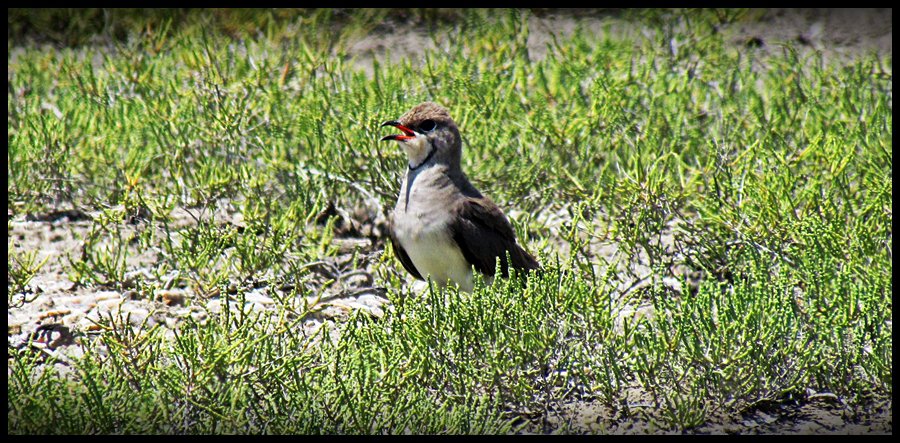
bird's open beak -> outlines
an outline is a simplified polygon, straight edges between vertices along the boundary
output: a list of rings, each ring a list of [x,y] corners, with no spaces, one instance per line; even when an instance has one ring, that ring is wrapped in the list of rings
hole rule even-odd
[[[387,121],[380,126],[384,127],[387,126],[391,126],[395,127],[403,132],[405,134],[394,134],[386,136],[381,139],[382,141],[389,140],[405,141],[416,137],[414,131],[402,125],[397,121]]]

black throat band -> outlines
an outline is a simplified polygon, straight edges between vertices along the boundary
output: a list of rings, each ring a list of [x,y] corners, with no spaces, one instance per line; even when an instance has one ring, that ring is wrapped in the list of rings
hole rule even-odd
[[[407,164],[410,171],[413,171],[419,168],[425,164],[432,158],[435,153],[437,149],[436,148],[432,148],[428,155],[427,155],[425,159],[416,166],[412,166],[411,164]]]

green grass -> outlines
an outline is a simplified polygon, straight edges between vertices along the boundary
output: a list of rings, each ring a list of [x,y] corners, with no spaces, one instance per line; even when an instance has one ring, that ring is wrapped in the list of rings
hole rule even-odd
[[[413,12],[409,21],[427,24],[437,47],[397,62],[374,62],[370,78],[347,55],[349,41],[378,27],[391,11],[186,12],[105,18],[93,12],[39,14],[10,10],[8,48],[8,208],[18,215],[71,207],[98,212],[79,252],[66,260],[70,279],[88,287],[124,289],[129,259],[150,248],[158,254],[136,291],[149,298],[174,270],[177,284],[195,292],[191,305],[217,298],[232,307],[203,321],[186,320],[174,333],[163,326],[127,327],[127,318],[104,318],[100,332],[81,335],[84,356],[58,365],[27,348],[8,347],[8,433],[506,433],[521,430],[554,431],[541,418],[565,402],[588,401],[618,417],[648,419],[659,429],[690,430],[722,415],[736,415],[763,404],[807,397],[809,390],[834,393],[850,406],[892,396],[892,57],[866,55],[845,64],[827,63],[822,54],[786,46],[765,52],[731,46],[713,28],[722,20],[746,20],[746,13],[720,12],[633,15],[652,32],[595,35],[579,27],[572,37],[553,40],[543,60],[528,52],[526,11]],[[301,324],[315,312],[301,301],[314,293],[276,289],[310,275],[309,264],[336,255],[334,218],[324,226],[315,221],[330,201],[349,209],[373,197],[385,213],[393,206],[405,159],[397,147],[381,142],[379,125],[427,99],[448,107],[465,137],[463,166],[474,183],[507,210],[517,209],[516,229],[529,250],[537,251],[548,272],[527,282],[505,281],[469,294],[434,291],[414,295],[387,245],[383,258],[356,257],[351,266],[368,267],[393,304],[380,319],[356,312],[307,336]],[[30,299],[23,291],[41,266],[34,254],[9,246],[9,310]],[[241,226],[204,219],[188,226],[172,226],[174,209],[202,212],[226,205],[243,215]],[[264,314],[243,309],[242,297],[254,285],[264,286],[277,305]],[[640,261],[650,271],[646,286],[624,292],[616,288],[636,277],[616,265]],[[64,29],[36,44],[15,33],[57,22]],[[620,311],[649,305],[654,315],[620,318]],[[597,253],[598,241],[619,246],[613,257]],[[569,218],[555,223],[541,215],[562,210]],[[649,399],[649,409],[628,399],[637,391]],[[98,32],[93,39],[74,38],[85,30]],[[662,280],[681,279],[681,292]],[[701,276],[690,282],[683,268]]]

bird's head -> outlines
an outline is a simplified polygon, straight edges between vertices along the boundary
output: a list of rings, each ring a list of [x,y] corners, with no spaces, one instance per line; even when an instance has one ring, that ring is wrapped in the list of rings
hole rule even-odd
[[[461,154],[461,142],[459,130],[446,109],[433,102],[424,102],[414,107],[398,119],[385,122],[381,126],[392,126],[400,130],[403,134],[393,134],[384,137],[380,140],[393,140],[399,142],[408,157],[410,169],[416,169],[427,164],[445,164],[453,166],[459,166]]]

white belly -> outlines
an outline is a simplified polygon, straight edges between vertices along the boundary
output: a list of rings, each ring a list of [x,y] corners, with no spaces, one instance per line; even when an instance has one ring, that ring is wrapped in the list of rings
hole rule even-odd
[[[420,226],[416,230],[404,229],[404,226],[396,226],[395,231],[397,238],[407,253],[415,267],[419,271],[423,278],[429,278],[436,283],[443,286],[449,281],[455,282],[463,291],[471,292],[474,286],[471,267],[462,254],[460,250],[443,228],[430,229]]]
[[[408,175],[403,183],[394,216],[393,228],[397,239],[405,250],[415,267],[423,277],[443,286],[449,281],[454,282],[464,291],[471,292],[474,286],[472,269],[457,245],[452,239],[447,228],[451,214],[447,208],[440,205],[441,198],[446,199],[450,192],[457,192],[450,186],[444,170],[437,167],[427,168],[412,176]],[[407,195],[407,184],[411,186]]]
[[[443,286],[449,281],[457,283],[463,291],[471,292],[473,288],[472,272],[468,263],[457,246],[447,241],[442,241],[436,236],[428,236],[404,242],[404,247],[417,270],[426,278],[430,277],[434,282]]]

